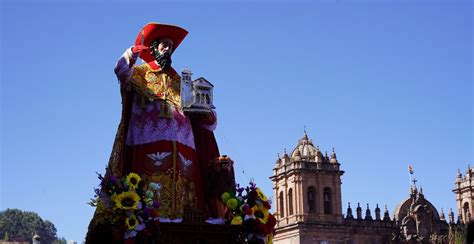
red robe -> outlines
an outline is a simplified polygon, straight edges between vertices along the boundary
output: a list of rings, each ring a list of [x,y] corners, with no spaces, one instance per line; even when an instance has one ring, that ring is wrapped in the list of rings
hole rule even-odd
[[[155,197],[160,203],[159,213],[162,218],[176,219],[182,217],[184,207],[189,206],[207,213],[209,208],[205,205],[206,199],[216,194],[204,188],[203,180],[208,179],[210,172],[210,162],[220,155],[213,132],[203,122],[203,115],[195,114],[185,115],[177,104],[180,100],[180,78],[172,68],[166,71],[161,70],[154,62],[133,67],[133,56],[128,49],[118,63],[115,71],[121,83],[122,109],[122,115],[109,162],[110,172],[120,178],[131,172],[139,174],[145,183],[145,187],[152,182],[161,184],[160,192]],[[107,233],[110,220],[107,211],[98,207],[89,227],[88,240],[95,240],[94,233],[99,231],[101,236]],[[128,70],[119,69],[128,66]]]

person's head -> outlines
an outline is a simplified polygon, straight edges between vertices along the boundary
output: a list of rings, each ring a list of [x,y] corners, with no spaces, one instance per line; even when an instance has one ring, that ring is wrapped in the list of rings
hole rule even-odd
[[[150,48],[150,52],[140,52],[139,57],[144,61],[148,63],[160,60],[160,55],[166,55],[170,56],[177,49],[188,33],[185,29],[177,26],[157,23],[152,22],[145,25],[140,31],[137,36],[135,40],[135,46],[142,45]],[[164,69],[169,67],[171,63],[165,64],[163,63],[159,65]]]
[[[162,37],[154,40],[152,44],[152,51],[157,52],[160,54],[164,54],[165,52],[169,52],[171,56],[171,54],[174,50],[174,44],[172,39],[168,37]]]
[[[154,40],[150,48],[151,55],[155,58],[156,62],[160,65],[160,67],[164,70],[168,69],[171,65],[172,62],[171,57],[172,52],[173,54],[174,48],[174,44],[172,39],[168,37],[162,37]]]

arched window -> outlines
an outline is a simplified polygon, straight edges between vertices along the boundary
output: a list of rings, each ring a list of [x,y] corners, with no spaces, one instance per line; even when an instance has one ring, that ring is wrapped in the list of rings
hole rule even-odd
[[[288,193],[288,197],[289,211],[289,215],[292,215],[293,213],[293,196],[292,189],[290,188]]]
[[[283,191],[281,191],[279,195],[279,202],[280,210],[279,208],[280,212],[280,217],[283,218],[284,216],[284,204],[283,195]]]
[[[309,187],[307,193],[307,200],[309,212],[312,213],[316,212],[316,196],[315,192],[316,192],[314,187]]]
[[[469,207],[469,203],[467,202],[465,202],[463,206],[464,218],[464,223],[468,223],[470,221],[470,217],[472,216],[470,216]]]
[[[327,188],[324,188],[323,192],[324,210],[324,214],[331,214],[332,212],[332,192],[330,188],[326,187]]]

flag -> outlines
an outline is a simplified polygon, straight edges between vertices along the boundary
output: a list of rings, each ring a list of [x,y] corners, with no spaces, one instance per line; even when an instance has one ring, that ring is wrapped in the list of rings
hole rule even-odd
[[[408,172],[411,174],[415,173],[414,172],[412,165],[408,165]]]

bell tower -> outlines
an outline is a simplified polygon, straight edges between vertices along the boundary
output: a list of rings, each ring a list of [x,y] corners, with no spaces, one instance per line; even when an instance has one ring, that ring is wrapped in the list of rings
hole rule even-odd
[[[474,171],[469,165],[464,177],[458,169],[458,174],[456,178],[455,186],[453,190],[456,196],[456,201],[457,205],[458,215],[462,223],[469,223],[470,221],[474,221],[474,217],[473,213],[474,207],[473,208],[474,202]]]
[[[289,156],[285,150],[281,158],[279,154],[276,161],[273,174],[270,178],[273,182],[274,195],[276,210],[277,228],[281,228],[285,226],[301,222],[308,223],[342,223],[343,219],[341,197],[341,176],[345,172],[341,170],[333,147],[332,152],[329,157],[327,152],[323,155],[319,148],[314,146],[312,141],[305,132],[303,136]]]

